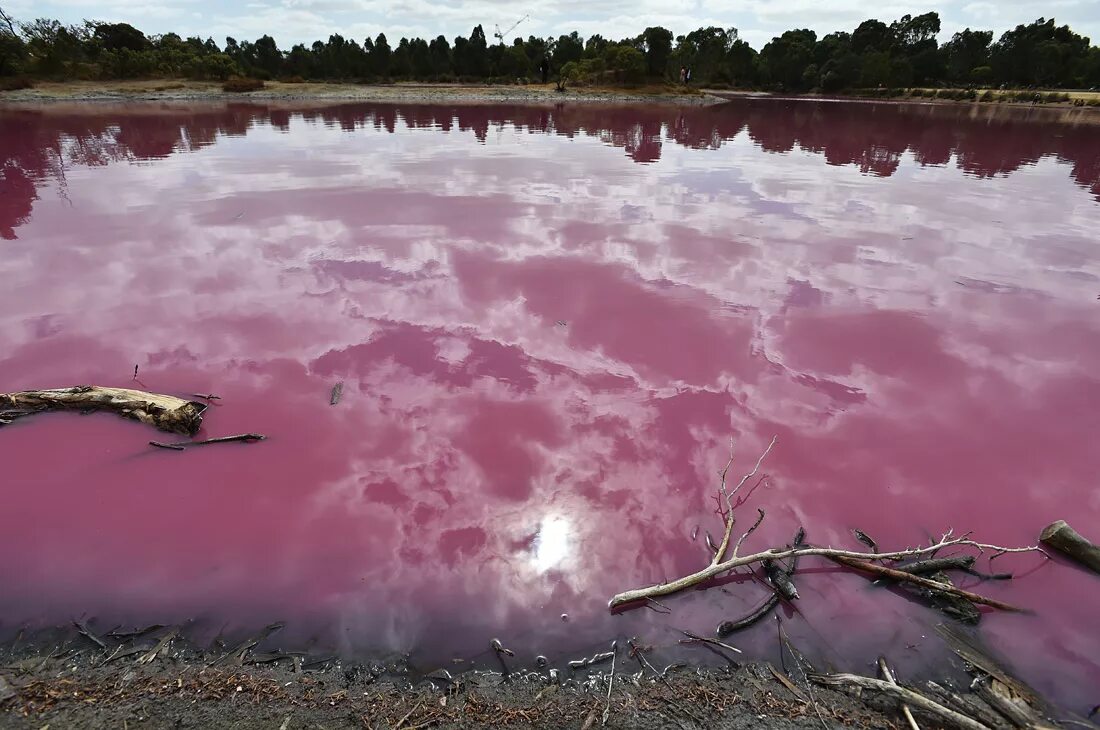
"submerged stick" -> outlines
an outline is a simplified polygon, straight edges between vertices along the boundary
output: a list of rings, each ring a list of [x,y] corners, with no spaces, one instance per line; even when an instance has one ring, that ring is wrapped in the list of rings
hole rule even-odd
[[[830,559],[848,567],[875,573],[901,581],[921,586],[936,591],[962,597],[974,602],[1007,611],[1024,613],[1025,609],[994,599],[988,598],[953,586],[928,579],[898,570],[841,555],[827,555]]]
[[[181,451],[188,447],[223,443],[238,442],[251,443],[257,441],[261,441],[267,438],[265,435],[256,433],[248,433],[231,436],[213,438],[197,441],[189,441],[170,443],[164,443],[150,440],[149,444],[155,447]]]
[[[173,396],[130,389],[95,386],[78,386],[69,388],[23,391],[0,394],[0,426],[16,419],[48,411],[73,410],[86,412],[105,411],[152,426],[163,431],[193,436],[199,431],[207,405]]]
[[[342,396],[344,383],[341,381],[336,384],[332,389],[330,396],[330,405],[334,406],[338,404]]]

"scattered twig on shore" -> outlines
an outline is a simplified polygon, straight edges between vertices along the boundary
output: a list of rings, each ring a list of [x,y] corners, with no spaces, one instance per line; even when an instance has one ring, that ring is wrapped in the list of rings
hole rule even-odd
[[[612,691],[614,682],[617,657],[617,640],[612,642],[612,665],[609,679],[608,690],[606,698],[606,702],[602,717],[601,725],[606,725],[610,712],[610,704]]]
[[[167,645],[171,641],[180,633],[180,627],[173,627],[173,628],[161,638],[159,642],[149,651],[137,659],[137,663],[142,664],[147,664],[153,661],[158,655]]]
[[[236,442],[251,443],[258,441],[262,441],[267,438],[265,435],[256,433],[248,433],[230,436],[213,438],[196,441],[189,441],[169,443],[164,443],[150,440],[149,445],[160,448],[182,451],[189,447],[215,444]]]
[[[878,665],[882,673],[885,680],[898,687],[898,683],[888,666],[884,657],[879,657],[878,661]],[[921,730],[915,719],[908,705],[903,702],[901,705],[902,712],[912,730]]]
[[[73,623],[79,633],[97,645],[102,649],[106,650],[108,648],[106,643],[97,635],[89,629],[85,622],[74,619]]]
[[[276,622],[265,627],[259,632],[236,645],[227,653],[211,664],[211,666],[236,665],[243,665],[245,656],[249,651],[269,636],[286,626],[283,622]]]
[[[825,674],[811,673],[808,678],[819,684],[830,687],[855,687],[863,689],[878,691],[919,709],[949,725],[964,730],[989,730],[988,726],[948,708],[912,690],[885,681],[852,674]]]

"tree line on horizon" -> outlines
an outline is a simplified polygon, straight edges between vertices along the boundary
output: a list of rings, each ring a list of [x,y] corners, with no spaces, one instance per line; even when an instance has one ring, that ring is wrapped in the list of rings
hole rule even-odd
[[[908,15],[889,23],[869,18],[851,32],[839,31],[819,37],[810,29],[784,31],[757,52],[732,28],[705,27],[677,37],[664,27],[650,27],[637,36],[613,41],[598,34],[583,39],[577,32],[555,38],[528,37],[490,44],[480,24],[466,37],[402,38],[393,46],[384,33],[360,42],[333,33],[327,40],[280,49],[270,34],[250,42],[228,37],[221,47],[212,38],[184,37],[174,33],[148,36],[130,24],[87,21],[75,26],[44,18],[19,24],[0,9],[0,76],[66,79],[186,78],[200,80],[224,80],[236,76],[267,80],[330,80],[372,82],[402,81],[515,83],[538,80],[544,62],[552,78],[574,83],[637,85],[678,81],[680,68],[690,68],[693,84],[801,92],[815,90],[833,92],[859,88],[945,87],[1087,88],[1100,86],[1100,49],[1066,26],[1045,17],[1005,32],[994,42],[993,31],[965,29],[941,45],[937,39],[941,26],[938,12]]]

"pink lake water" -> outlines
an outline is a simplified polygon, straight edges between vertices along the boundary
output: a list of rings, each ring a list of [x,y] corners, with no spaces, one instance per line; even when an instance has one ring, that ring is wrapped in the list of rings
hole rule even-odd
[[[812,542],[859,548],[849,530],[860,527],[888,547],[918,543],[951,527],[993,543],[1031,544],[1046,523],[1061,518],[1100,539],[1100,126],[1086,112],[749,100],[697,110],[653,107],[135,105],[0,107],[0,391],[85,384],[133,386],[170,394],[217,393],[202,435],[263,431],[268,442],[175,452],[148,448],[156,431],[106,415],[43,415],[0,430],[0,632],[91,616],[103,624],[202,620],[216,629],[288,621],[287,635],[354,656],[405,650],[426,662],[483,652],[495,636],[521,655],[569,659],[618,635],[672,648],[682,627],[703,633],[759,604],[766,590],[747,579],[665,600],[674,613],[606,611],[613,593],[689,574],[707,562],[706,531],[720,535],[712,494],[734,438],[734,472],[747,472],[773,435],[779,440],[762,468],[768,477],[740,510],[746,525],[760,506],[768,515],[745,549],[784,543],[803,524]],[[975,590],[1035,609],[1033,615],[985,614],[979,632],[1027,679],[1080,711],[1100,699],[1100,581],[1060,561],[1008,555],[994,564],[1018,577]],[[819,661],[860,672],[883,651],[908,672],[942,658],[935,612],[808,558],[799,577],[801,601],[780,613],[791,638]],[[731,639],[750,655],[775,658],[774,626],[768,623]],[[345,383],[341,403],[328,404],[335,383]]]

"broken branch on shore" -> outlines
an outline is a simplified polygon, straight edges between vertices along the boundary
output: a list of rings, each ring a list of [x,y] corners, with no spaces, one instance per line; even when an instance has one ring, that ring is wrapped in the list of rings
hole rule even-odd
[[[831,687],[852,687],[880,692],[912,707],[919,709],[949,726],[966,730],[989,730],[988,726],[948,708],[914,691],[886,681],[852,674],[810,674],[809,678],[820,685]]]
[[[20,418],[49,411],[70,410],[85,412],[105,411],[152,426],[163,431],[193,436],[199,431],[207,405],[173,396],[129,389],[94,386],[78,386],[69,388],[22,391],[0,394],[0,427]]]
[[[258,441],[262,441],[267,438],[265,435],[256,433],[248,433],[230,436],[213,438],[196,441],[187,441],[171,443],[164,443],[150,440],[149,445],[164,449],[177,450],[181,451],[188,447],[215,444],[237,442],[251,443]]]
[[[879,667],[884,679],[891,684],[896,686],[900,686],[886,662],[885,657],[879,657],[878,662]],[[920,729],[908,705],[903,702],[901,705],[902,712],[910,726],[911,730],[920,730]]]

